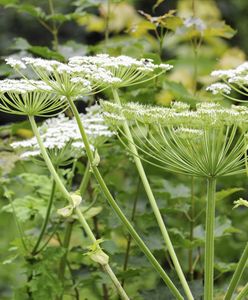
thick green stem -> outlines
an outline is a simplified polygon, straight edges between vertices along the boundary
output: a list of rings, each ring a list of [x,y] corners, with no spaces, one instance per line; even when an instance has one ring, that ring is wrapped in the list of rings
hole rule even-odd
[[[248,242],[239,261],[235,271],[232,278],[229,286],[225,296],[224,300],[230,300],[232,297],[233,293],[236,288],[239,281],[246,267],[246,265],[248,258]]]
[[[236,300],[244,300],[248,298],[244,298],[248,295],[248,282],[245,286],[238,295],[237,294]]]
[[[215,200],[216,184],[216,180],[213,176],[207,179],[207,197],[206,220],[206,225],[205,232],[206,230],[205,245],[205,253],[204,288],[204,300],[213,300],[213,289],[214,267],[214,242],[215,208]]]
[[[55,193],[56,184],[54,180],[53,180],[51,193],[50,196],[47,209],[45,218],[43,223],[42,228],[36,243],[32,251],[32,253],[34,256],[37,252],[43,237],[46,230],[50,215],[53,203],[53,201]]]
[[[35,135],[40,148],[41,153],[45,162],[57,185],[60,189],[64,196],[68,200],[71,205],[73,205],[73,200],[70,194],[65,187],[57,173],[48,155],[43,143],[36,124],[35,120],[33,116],[29,116],[30,123],[34,134]],[[96,243],[96,239],[88,224],[83,215],[78,207],[76,207],[75,210],[76,213],[79,221],[83,227],[86,233],[90,239],[93,244]],[[113,276],[114,272],[109,272],[110,268],[111,267],[109,267],[105,269],[116,287],[121,297],[125,300],[129,300],[129,298],[126,294],[124,290],[121,286],[116,276]],[[101,250],[101,246],[98,246],[100,251]]]
[[[141,161],[130,130],[127,121],[123,121],[123,127],[124,131],[129,141],[129,148],[133,154],[133,158],[135,162],[138,171],[151,206],[153,210],[155,216],[163,237],[174,266],[188,299],[192,300],[194,298],[191,292],[183,272],[175,252],[167,230],[164,222],[155,199],[144,169]],[[114,99],[117,104],[121,104],[120,98],[116,89],[112,89]]]
[[[101,175],[94,160],[94,156],[90,147],[89,141],[83,125],[79,114],[73,100],[68,97],[67,98],[78,125],[82,137],[83,143],[84,141],[85,150],[91,165],[91,169],[95,177],[98,182],[105,197],[109,204],[118,216],[129,232],[139,247],[146,256],[152,265],[170,289],[176,298],[177,299],[184,299],[180,293],[168,276],[158,262],[151,252],[137,233],[131,224],[125,216],[117,204],[115,200],[112,196]]]

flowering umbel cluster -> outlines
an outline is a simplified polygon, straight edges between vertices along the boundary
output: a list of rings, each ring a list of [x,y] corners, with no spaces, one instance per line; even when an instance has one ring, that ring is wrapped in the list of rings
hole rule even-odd
[[[214,94],[220,94],[232,100],[243,102],[243,100],[242,99],[238,99],[232,95],[235,92],[247,97],[248,95],[248,62],[244,62],[244,63],[233,69],[223,70],[216,70],[211,73],[211,75],[219,80],[220,82],[213,83],[213,84],[208,87],[207,86],[207,90],[212,92]]]
[[[4,80],[0,80],[0,110],[7,113],[20,115],[39,116],[43,116],[54,115],[56,111],[62,110],[66,109],[68,105],[65,101],[64,97],[60,97],[54,93],[51,87],[44,82],[40,80],[30,80],[22,79],[18,80],[12,79],[6,79]]]
[[[106,72],[110,72],[114,77],[119,79],[111,85],[117,88],[132,85],[144,82],[163,73],[172,68],[172,66],[168,64],[154,64],[152,59],[146,59],[144,58],[139,60],[131,57],[122,55],[117,57],[112,57],[107,54],[99,54],[95,56],[79,56],[73,57],[69,59],[69,64],[75,67],[78,67],[88,65],[92,65],[103,68]]]
[[[241,106],[233,106],[230,108],[225,108],[215,103],[201,103],[197,105],[196,109],[190,109],[189,105],[179,102],[174,102],[170,108],[151,106],[146,106],[135,103],[130,103],[122,105],[118,105],[107,102],[102,102],[105,118],[119,130],[119,134],[121,141],[127,144],[126,138],[122,128],[123,121],[126,120],[130,123],[137,148],[139,149],[143,159],[161,168],[188,175],[204,177],[212,177],[225,176],[238,173],[243,172],[245,168],[245,160],[244,156],[246,148],[244,135],[238,129],[240,126],[244,131],[247,126],[248,108]]]
[[[68,63],[62,63],[55,60],[49,60],[38,58],[25,57],[19,60],[11,58],[6,59],[6,63],[17,70],[23,77],[25,73],[25,69],[31,69],[36,77],[41,80],[57,94],[63,96],[68,96],[72,98],[76,98],[85,95],[91,94],[100,89],[105,88],[112,84],[120,81],[120,79],[114,77],[111,72],[99,66],[92,64],[75,65],[69,61]]]
[[[84,145],[81,139],[81,137],[75,118],[70,119],[63,114],[61,114],[56,117],[48,119],[38,128],[43,142],[48,152],[51,159],[55,165],[64,165],[70,163],[74,158],[78,158],[84,155],[84,150],[83,152]],[[87,108],[87,114],[79,114],[84,125],[90,141],[92,149],[100,145],[113,135],[113,132],[109,129],[100,113],[100,108],[98,104]],[[41,159],[41,155],[39,146],[36,137],[30,139],[21,141],[14,142],[10,145],[21,153],[21,158],[27,158],[34,157],[37,159]]]

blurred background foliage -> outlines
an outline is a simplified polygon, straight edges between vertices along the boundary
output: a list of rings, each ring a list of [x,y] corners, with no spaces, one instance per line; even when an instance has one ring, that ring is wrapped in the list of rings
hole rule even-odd
[[[70,56],[102,53],[152,58],[157,62],[161,61],[173,64],[174,68],[169,74],[150,83],[126,89],[121,92],[122,99],[128,101],[136,99],[141,102],[167,105],[174,99],[194,104],[200,101],[212,101],[214,97],[206,92],[205,88],[212,80],[209,74],[213,69],[234,67],[245,61],[248,50],[247,30],[248,26],[248,0],[165,0],[138,0],[122,1],[78,0],[74,1],[44,0],[19,1],[15,0],[0,0],[0,54],[2,62],[0,69],[0,78],[15,77],[10,68],[4,64],[4,58],[11,55],[17,57],[31,55],[64,61]],[[51,239],[42,256],[33,262],[23,257],[16,223],[9,202],[18,210],[19,221],[27,235],[35,236],[43,219],[51,183],[47,171],[28,162],[20,161],[9,145],[11,141],[32,136],[29,125],[23,119],[1,114],[0,140],[0,190],[2,210],[0,220],[1,233],[0,244],[0,299],[27,299],[27,286],[33,290],[34,299],[53,299],[62,286],[54,270],[64,253],[58,241],[64,237],[65,222],[61,221],[56,214],[56,208],[61,206],[61,200],[56,202],[48,235],[57,227],[58,234]],[[197,300],[202,298],[203,253],[205,193],[203,181],[163,173],[152,167],[145,166],[178,253]],[[129,237],[105,202],[93,177],[85,199],[85,203],[97,199],[89,218],[96,234],[104,237],[103,247],[110,255],[118,276],[123,280],[132,299],[171,299],[168,292],[134,244],[131,244],[127,270],[125,265],[129,244]],[[170,259],[164,256],[164,247],[158,229],[132,161],[116,140],[100,150],[101,160],[100,167],[113,194],[117,196],[120,204],[152,250],[173,278],[174,274]],[[241,197],[247,198],[247,178],[243,177],[219,179],[217,197],[216,240],[216,299],[222,299],[228,281],[247,240],[248,216],[247,210],[242,208],[232,210],[233,201]],[[89,242],[85,236],[85,243],[79,242],[80,229],[74,224],[75,230],[71,238],[69,260],[71,268],[73,283],[67,273],[65,299],[78,299],[70,295],[80,291],[81,299],[116,299],[114,291],[105,275],[79,251]],[[85,167],[85,160],[77,163],[73,186],[76,190]],[[94,102],[99,96],[77,103],[83,111],[86,101]],[[69,169],[63,169],[62,175],[67,181],[72,175]],[[31,282],[26,281],[32,271],[39,275]],[[108,90],[101,97],[108,98]],[[225,105],[229,103],[217,97]],[[192,209],[192,196],[194,204]]]

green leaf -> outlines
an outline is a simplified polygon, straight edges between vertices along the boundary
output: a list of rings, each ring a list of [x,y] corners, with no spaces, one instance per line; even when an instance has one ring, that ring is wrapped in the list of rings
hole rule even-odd
[[[231,272],[235,270],[237,265],[236,263],[229,263],[219,262],[215,262],[214,267],[215,265],[215,269],[216,269],[221,273]]]
[[[23,38],[19,37],[18,39],[17,37],[14,41],[13,46],[12,44],[11,49],[16,50],[28,50],[31,46],[27,40]]]
[[[61,61],[65,61],[64,55],[63,57],[60,53],[51,50],[47,47],[39,46],[32,46],[27,49],[32,53],[38,55],[46,59],[53,59]]]
[[[81,212],[84,214],[85,219],[89,219],[99,214],[102,210],[103,209],[102,206],[98,206],[96,207],[91,207],[88,211],[87,208],[88,207],[82,207],[83,211]],[[85,213],[84,210],[85,210],[86,210]]]
[[[235,193],[239,191],[243,191],[245,189],[243,188],[230,188],[226,189],[216,192],[216,202],[220,201]]]

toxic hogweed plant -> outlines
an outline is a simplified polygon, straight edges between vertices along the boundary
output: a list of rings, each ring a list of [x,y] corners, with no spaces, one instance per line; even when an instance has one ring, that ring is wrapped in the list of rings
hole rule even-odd
[[[204,291],[204,299],[213,299],[214,261],[214,236],[215,202],[216,178],[223,176],[228,176],[245,172],[246,162],[246,142],[243,131],[246,127],[248,112],[248,107],[234,106],[230,108],[224,108],[215,103],[199,103],[194,111],[186,103],[174,102],[170,108],[145,106],[137,103],[130,103],[119,105],[103,101],[102,105],[104,109],[104,116],[114,127],[118,129],[120,139],[131,153],[134,149],[129,145],[135,143],[145,161],[160,168],[185,175],[202,177],[207,179],[207,194],[205,250]],[[239,279],[244,271],[245,265],[243,264],[247,259],[247,250],[246,248],[231,282],[225,299],[230,299]],[[130,142],[129,137],[123,129],[123,122],[128,122],[134,138]]]
[[[65,100],[71,108],[79,128],[84,146],[84,148],[89,160],[90,167],[96,178],[105,196],[110,204],[126,227],[133,238],[162,278],[177,299],[182,299],[182,296],[173,283],[166,274],[150,251],[146,246],[122,212],[113,198],[106,185],[97,167],[99,160],[97,153],[92,150],[89,141],[87,133],[74,103],[77,98],[94,93],[120,81],[120,79],[112,76],[110,72],[91,64],[87,64],[79,66],[71,63],[64,64],[54,61],[49,61],[40,59],[24,58],[21,60],[7,59],[7,63],[16,69],[27,80],[25,76],[25,69],[31,68],[35,76],[46,85],[46,89],[51,89],[50,93],[60,97],[61,103]],[[37,139],[43,158],[57,185],[63,194],[69,201],[71,206],[76,213],[82,225],[96,247],[94,247],[94,259],[98,261],[108,273],[118,290],[123,299],[128,299],[128,297],[110,268],[105,253],[102,251],[84,218],[79,208],[81,198],[71,195],[67,190],[61,181],[51,161],[38,130],[34,117],[37,113],[33,109],[31,113],[24,108],[28,105],[22,101],[22,97],[19,97],[21,110],[18,112],[28,115],[33,131]],[[31,103],[35,103],[32,96],[34,92],[42,94],[45,91],[33,82],[32,83],[34,90],[24,92],[30,94]],[[57,112],[58,107],[51,107],[50,111]],[[20,95],[23,91],[16,91],[15,94]],[[10,109],[11,103],[12,98],[7,104]],[[2,95],[5,96],[7,90],[3,90]],[[38,115],[44,115],[41,110]]]

